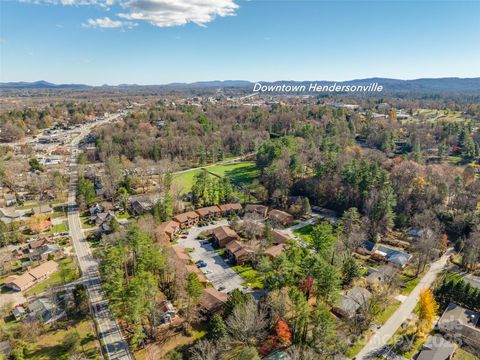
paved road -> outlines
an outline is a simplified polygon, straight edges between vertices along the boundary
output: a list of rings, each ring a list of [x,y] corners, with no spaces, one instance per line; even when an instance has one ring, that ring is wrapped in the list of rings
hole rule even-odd
[[[413,311],[418,301],[420,292],[422,289],[430,287],[436,278],[439,272],[446,268],[447,260],[454,249],[448,249],[447,251],[440,259],[433,263],[428,271],[396,311],[379,330],[378,329],[361,351],[357,354],[356,359],[372,359],[383,350],[382,349],[397,330]]]
[[[220,226],[228,224],[227,220],[221,220],[214,225],[210,225],[203,227],[194,227],[190,229],[186,239],[180,238],[179,241],[179,245],[186,248],[193,248],[194,250],[189,254],[194,262],[201,260],[205,261],[207,263],[207,267],[201,269],[205,274],[208,279],[214,286],[218,290],[221,286],[225,288],[222,292],[229,292],[236,288],[241,289],[243,288],[242,284],[245,282],[239,274],[231,268],[230,264],[226,263],[222,257],[214,251],[212,245],[204,241],[195,240],[200,232]]]
[[[90,300],[98,331],[99,337],[106,351],[102,353],[106,359],[117,360],[133,360],[134,358],[130,352],[119,327],[108,308],[108,301],[106,300],[102,290],[98,269],[98,265],[85,238],[81,224],[78,208],[75,201],[76,195],[77,173],[77,159],[76,152],[71,150],[78,150],[78,142],[86,133],[89,129],[88,128],[71,142],[70,177],[70,181],[68,199],[68,217],[69,229],[73,244],[85,282]],[[113,121],[117,116],[112,116],[108,120]]]

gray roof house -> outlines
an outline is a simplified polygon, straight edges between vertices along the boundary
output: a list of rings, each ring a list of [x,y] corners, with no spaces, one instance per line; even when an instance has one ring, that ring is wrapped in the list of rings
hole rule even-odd
[[[351,318],[355,316],[360,308],[366,305],[370,299],[372,295],[366,288],[360,287],[355,287],[351,289],[344,292],[343,293],[339,302],[338,305],[333,308],[334,312],[339,315],[346,318]]]
[[[409,263],[413,256],[412,255],[385,245],[381,245],[376,249],[375,254],[383,256],[387,262],[391,263],[391,264],[400,268],[403,268]]]
[[[444,334],[448,335],[470,346],[480,353],[480,313],[470,310],[456,304],[452,303],[448,305],[448,306],[437,323],[438,330]]]
[[[55,304],[50,300],[46,298],[39,298],[28,305],[29,314],[28,315],[27,320],[32,321],[39,320],[46,324],[50,324],[59,320],[66,316],[66,312]]]
[[[370,285],[381,283],[387,283],[393,280],[398,271],[394,266],[390,265],[382,265],[377,269],[373,268],[369,268],[366,278],[367,283]]]
[[[446,340],[441,336],[437,335],[429,337],[423,346],[416,360],[450,360],[455,352],[457,346],[453,343]]]

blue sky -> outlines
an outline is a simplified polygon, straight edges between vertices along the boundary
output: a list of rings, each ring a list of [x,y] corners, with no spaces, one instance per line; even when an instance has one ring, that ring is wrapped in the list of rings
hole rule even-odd
[[[41,79],[57,83],[114,84],[124,83],[153,84],[207,80],[241,79],[254,81],[291,80],[344,80],[374,76],[407,79],[426,77],[480,77],[480,1],[313,1],[160,0],[26,0],[0,2],[0,81],[33,81]]]

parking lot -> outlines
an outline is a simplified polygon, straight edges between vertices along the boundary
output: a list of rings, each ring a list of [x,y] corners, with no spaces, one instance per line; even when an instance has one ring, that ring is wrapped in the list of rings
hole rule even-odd
[[[195,249],[189,254],[194,262],[202,260],[208,265],[205,267],[201,268],[201,270],[216,289],[227,293],[236,288],[247,291],[251,290],[247,288],[243,288],[244,281],[240,275],[232,269],[230,264],[228,263],[219,255],[208,241],[198,240],[197,237],[202,231],[208,230],[223,225],[228,225],[227,220],[221,220],[213,224],[202,227],[195,226],[190,229],[186,238],[180,238],[179,243],[182,247]]]

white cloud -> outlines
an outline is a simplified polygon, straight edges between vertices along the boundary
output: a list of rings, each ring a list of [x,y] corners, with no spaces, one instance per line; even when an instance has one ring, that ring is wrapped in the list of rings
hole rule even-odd
[[[89,19],[88,19],[86,23],[82,24],[83,27],[92,28],[117,28],[126,27],[131,28],[137,25],[137,24],[127,21],[125,21],[113,20],[108,17],[103,17],[105,18]]]
[[[39,4],[44,3],[56,5],[71,6],[97,6],[107,11],[114,6],[124,8],[123,12],[116,14],[121,18],[133,21],[144,21],[159,27],[167,27],[180,26],[189,23],[194,23],[200,26],[204,26],[218,17],[234,16],[236,11],[239,7],[234,0],[19,0],[17,1]],[[113,28],[118,27],[122,27],[127,23],[127,27],[131,27],[134,22],[124,22],[110,19],[106,17],[102,19],[90,19],[82,25],[88,27]]]
[[[129,12],[117,14],[121,17],[130,20],[145,21],[159,27],[169,27],[183,25],[191,22],[201,26],[205,26],[205,24],[212,21],[218,16],[222,17],[235,15],[235,11],[239,6],[232,0],[127,0],[121,4]]]

